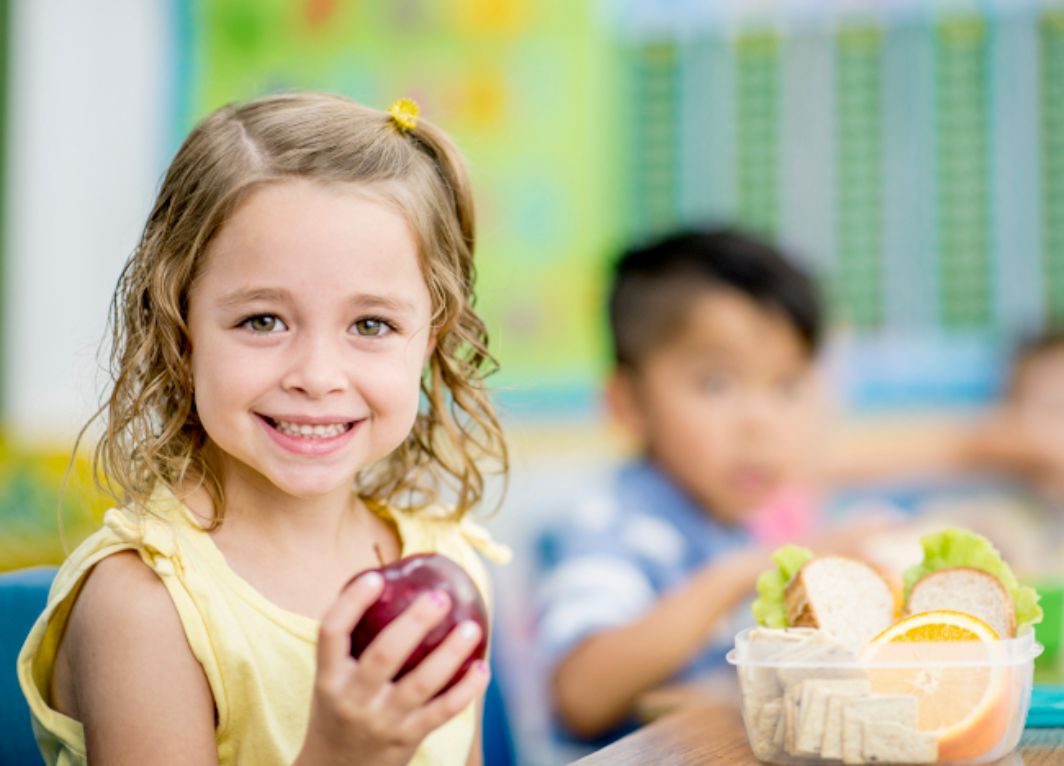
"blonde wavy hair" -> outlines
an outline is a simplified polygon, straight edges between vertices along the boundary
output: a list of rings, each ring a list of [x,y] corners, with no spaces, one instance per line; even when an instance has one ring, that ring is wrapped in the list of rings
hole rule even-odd
[[[213,527],[223,522],[225,505],[221,483],[204,458],[208,438],[195,411],[190,362],[191,345],[187,320],[189,291],[202,268],[206,248],[244,199],[264,185],[298,179],[359,185],[401,211],[414,235],[431,300],[436,343],[421,378],[422,403],[410,434],[392,454],[361,471],[356,480],[359,495],[370,501],[416,508],[440,502],[452,503],[458,518],[484,498],[486,472],[507,474],[508,456],[501,429],[482,381],[498,367],[488,348],[488,332],[474,309],[474,209],[468,176],[459,152],[444,133],[423,119],[413,129],[402,128],[387,114],[333,94],[299,93],[270,96],[218,109],[193,128],[170,165],[138,245],[122,271],[110,309],[112,386],[107,400],[80,433],[79,442],[95,419],[105,415],[105,429],[94,454],[94,469],[103,489],[122,502],[144,507],[158,482],[173,489],[200,482],[215,503]]]

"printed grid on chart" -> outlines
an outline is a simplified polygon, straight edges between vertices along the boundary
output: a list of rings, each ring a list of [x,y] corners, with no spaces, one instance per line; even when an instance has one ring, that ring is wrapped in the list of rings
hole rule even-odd
[[[633,139],[629,181],[633,234],[649,235],[689,220],[735,220],[812,256],[825,279],[835,318],[859,330],[926,329],[1001,337],[1047,319],[1064,319],[1064,11],[1031,7],[1002,17],[993,13],[894,18],[888,14],[855,21],[841,18],[833,23],[689,28],[633,46],[632,62],[625,74]],[[813,164],[784,161],[801,154],[810,134],[799,129],[829,107],[826,166],[830,183],[811,183],[792,168],[808,173]],[[807,42],[831,52],[828,66],[794,74],[797,53]],[[1031,114],[1008,113],[1013,90],[1034,93]],[[808,105],[818,78],[828,78],[821,89],[830,96]],[[1022,57],[1025,35],[1037,43],[1037,56]],[[787,209],[796,199],[804,204],[802,217]]]

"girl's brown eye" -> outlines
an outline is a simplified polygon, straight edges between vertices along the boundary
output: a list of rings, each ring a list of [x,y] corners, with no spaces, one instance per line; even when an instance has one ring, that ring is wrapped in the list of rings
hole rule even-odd
[[[278,317],[271,315],[258,315],[249,318],[244,322],[245,326],[254,332],[267,333],[276,331],[283,326]]]
[[[383,335],[390,329],[384,321],[378,319],[369,318],[356,321],[354,326],[359,335],[373,337]]]

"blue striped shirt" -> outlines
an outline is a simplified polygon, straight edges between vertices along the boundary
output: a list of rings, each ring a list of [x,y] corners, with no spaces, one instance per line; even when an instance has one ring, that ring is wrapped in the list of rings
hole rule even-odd
[[[580,501],[567,521],[544,537],[540,549],[541,574],[537,601],[539,641],[548,672],[581,641],[598,632],[634,622],[663,595],[685,582],[698,570],[719,557],[751,544],[747,531],[721,523],[647,460],[639,460],[621,466],[604,485]],[[673,680],[691,677],[721,664],[738,630],[754,622],[745,603],[733,616],[722,621],[704,649]]]

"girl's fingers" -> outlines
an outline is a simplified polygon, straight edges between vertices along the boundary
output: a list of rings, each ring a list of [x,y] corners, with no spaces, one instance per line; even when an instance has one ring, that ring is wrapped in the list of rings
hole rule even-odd
[[[378,598],[383,587],[383,578],[377,572],[369,572],[358,577],[346,587],[321,620],[317,650],[317,662],[320,673],[332,674],[339,671],[350,658],[350,634],[364,613]]]
[[[450,597],[442,591],[434,590],[420,596],[403,612],[388,624],[376,635],[357,660],[358,667],[354,677],[355,684],[367,690],[376,689],[389,682],[399,671],[418,645],[445,616],[450,608]]]
[[[483,695],[487,688],[490,677],[490,673],[487,663],[478,659],[470,668],[462,679],[444,694],[416,710],[405,719],[402,725],[404,736],[417,737],[422,738],[451,719],[471,703]]]
[[[396,683],[393,699],[400,708],[405,711],[412,710],[423,705],[428,701],[454,677],[462,664],[476,647],[482,636],[481,628],[473,621],[464,621],[455,627],[442,642],[411,671]]]

